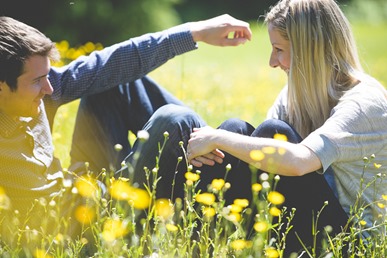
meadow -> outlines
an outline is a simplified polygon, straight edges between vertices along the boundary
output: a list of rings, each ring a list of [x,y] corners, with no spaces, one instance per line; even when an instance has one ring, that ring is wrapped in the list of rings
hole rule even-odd
[[[207,193],[195,194],[195,186],[201,176],[188,168],[186,188],[187,197],[174,203],[167,200],[154,200],[154,185],[148,185],[148,192],[139,192],[123,179],[113,180],[106,175],[107,171],[100,171],[108,186],[110,199],[102,198],[94,178],[85,177],[79,178],[74,185],[76,192],[97,206],[98,213],[92,213],[84,207],[78,220],[92,231],[96,242],[94,257],[189,257],[195,252],[201,257],[282,257],[283,239],[276,232],[280,224],[272,225],[273,217],[293,217],[293,211],[286,211],[281,206],[284,196],[275,191],[276,178],[266,174],[260,177],[260,181],[252,185],[255,200],[250,204],[244,199],[235,200],[233,205],[225,207],[222,197],[229,187],[223,179],[214,180]],[[201,115],[209,125],[215,127],[228,118],[237,117],[257,125],[265,119],[266,112],[286,82],[286,76],[282,70],[268,67],[271,48],[265,26],[252,21],[253,40],[240,47],[232,48],[222,48],[199,44],[199,50],[177,57],[151,73],[149,75]],[[385,71],[387,56],[387,23],[370,24],[366,23],[355,23],[354,29],[364,69],[387,86],[387,75]],[[44,237],[39,246],[31,252],[23,251],[21,247],[17,250],[10,250],[5,246],[0,247],[0,255],[7,257],[17,257],[24,252],[26,257],[80,257],[84,255],[85,239],[68,240],[62,235]],[[346,257],[341,253],[342,242],[351,243],[352,256],[381,257],[386,254],[387,246],[385,236],[370,241],[371,245],[361,242],[354,245],[358,230],[362,228],[361,219],[358,228],[354,227],[351,235],[334,238],[327,237],[325,244],[327,252],[319,255],[313,247],[306,249],[305,257]],[[76,111],[79,102],[75,101],[60,108],[55,121],[53,135],[56,156],[61,159],[65,168],[69,165],[69,152]],[[252,219],[251,206],[256,206],[261,211],[254,224],[254,236],[248,240],[242,225]],[[137,210],[146,210],[146,216],[136,223]],[[150,177],[157,177],[157,170],[146,171]],[[372,156],[364,160],[366,166],[372,163]],[[199,237],[193,240],[192,235],[197,229]],[[196,226],[198,219],[202,225],[199,230]],[[132,132],[131,141],[134,136],[137,132]],[[383,196],[383,200],[387,201],[387,196]],[[355,212],[360,207],[354,207]],[[381,172],[386,170],[382,167]]]

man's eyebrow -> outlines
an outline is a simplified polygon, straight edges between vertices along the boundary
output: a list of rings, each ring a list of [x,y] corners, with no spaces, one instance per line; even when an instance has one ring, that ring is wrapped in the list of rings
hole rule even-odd
[[[39,76],[33,79],[32,81],[36,81],[47,76],[49,74],[44,74],[46,75]]]

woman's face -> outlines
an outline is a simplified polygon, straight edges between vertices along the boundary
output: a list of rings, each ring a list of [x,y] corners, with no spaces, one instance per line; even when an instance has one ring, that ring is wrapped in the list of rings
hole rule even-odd
[[[279,67],[283,70],[288,74],[289,73],[291,60],[290,42],[283,37],[281,35],[278,30],[269,23],[268,27],[268,31],[270,40],[272,47],[272,51],[269,62],[270,66],[274,68]]]

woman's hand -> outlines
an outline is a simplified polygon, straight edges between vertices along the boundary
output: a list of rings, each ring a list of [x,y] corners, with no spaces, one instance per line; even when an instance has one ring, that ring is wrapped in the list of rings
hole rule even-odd
[[[197,167],[201,167],[203,165],[208,165],[212,166],[216,163],[222,164],[224,156],[224,153],[214,147],[215,145],[214,139],[217,132],[217,130],[208,126],[201,128],[194,128],[193,133],[191,133],[190,140],[188,141],[187,154],[188,161],[193,165]]]

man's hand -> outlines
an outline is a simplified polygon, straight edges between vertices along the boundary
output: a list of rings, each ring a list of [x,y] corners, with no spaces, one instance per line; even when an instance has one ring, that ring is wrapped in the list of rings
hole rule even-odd
[[[194,41],[197,42],[201,41],[215,46],[237,46],[241,44],[244,44],[247,40],[251,40],[252,33],[248,23],[234,18],[229,15],[225,14],[211,19],[191,23],[191,31]]]

